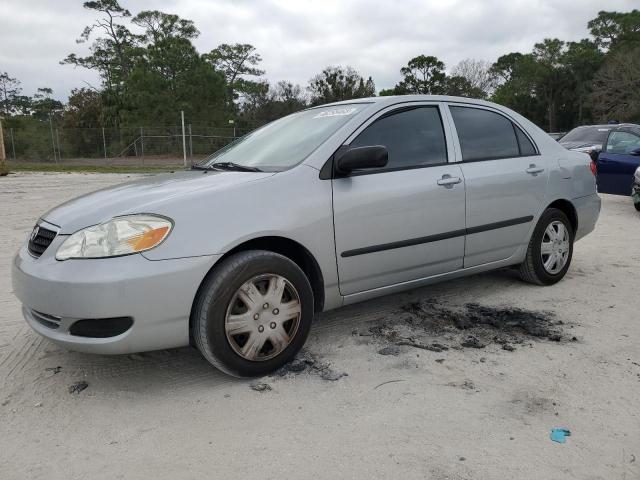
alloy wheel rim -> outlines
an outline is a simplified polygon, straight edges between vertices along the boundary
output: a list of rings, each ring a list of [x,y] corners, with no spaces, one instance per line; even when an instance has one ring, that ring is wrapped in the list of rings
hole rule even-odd
[[[558,274],[564,267],[567,263],[570,249],[570,238],[568,230],[562,221],[553,221],[546,228],[543,235],[541,245],[541,257],[544,268],[550,274]]]
[[[289,346],[296,334],[300,323],[302,309],[299,295],[296,289],[287,279],[279,275],[270,273],[256,276],[244,283],[234,294],[227,309],[225,320],[225,331],[227,340],[236,354],[249,361],[265,361],[277,356]]]

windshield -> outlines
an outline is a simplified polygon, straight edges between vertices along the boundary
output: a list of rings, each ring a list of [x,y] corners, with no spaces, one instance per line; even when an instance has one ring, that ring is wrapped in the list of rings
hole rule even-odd
[[[242,137],[219,150],[203,162],[202,166],[213,167],[217,164],[229,163],[247,167],[254,167],[264,171],[281,171],[293,167],[301,162],[358,112],[362,110],[365,104],[348,104],[307,110],[287,116],[268,124]]]
[[[563,137],[561,138],[560,142],[580,142],[596,144],[604,144],[608,134],[612,127],[600,126],[594,126],[592,127],[579,127],[572,130]]]

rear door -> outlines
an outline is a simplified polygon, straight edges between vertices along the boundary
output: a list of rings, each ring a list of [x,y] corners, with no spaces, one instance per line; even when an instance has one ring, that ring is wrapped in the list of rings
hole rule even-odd
[[[466,188],[466,227],[467,231],[464,262],[465,268],[506,259],[513,255],[519,246],[525,243],[533,220],[541,208],[544,199],[548,173],[546,161],[539,153],[531,138],[512,120],[499,111],[484,107],[450,103],[449,107],[459,141],[462,162],[460,164],[464,176]]]
[[[635,170],[640,166],[640,133],[629,130],[615,130],[609,134],[604,150],[599,154],[597,162],[597,178],[598,192],[612,194],[629,196],[631,192]]]
[[[346,177],[333,179],[335,241],[341,294],[347,295],[418,279],[462,268],[464,250],[465,218],[464,183],[460,166],[448,163],[453,147],[446,135],[440,106],[434,102],[391,107],[379,113],[352,135],[343,148],[384,145],[389,151],[389,164],[383,169],[357,171]]]

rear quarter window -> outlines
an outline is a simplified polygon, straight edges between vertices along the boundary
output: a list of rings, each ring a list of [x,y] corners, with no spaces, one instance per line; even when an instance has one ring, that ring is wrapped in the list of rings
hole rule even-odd
[[[527,156],[536,155],[537,151],[534,145],[524,133],[518,126],[514,125],[514,127],[516,134],[520,150],[520,156]]]

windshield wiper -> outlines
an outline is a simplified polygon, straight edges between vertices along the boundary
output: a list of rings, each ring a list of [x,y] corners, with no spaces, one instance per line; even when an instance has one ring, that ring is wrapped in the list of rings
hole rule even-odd
[[[256,167],[246,166],[231,162],[219,162],[210,164],[210,168],[216,169],[227,170],[231,170],[249,172],[262,172],[262,170]]]
[[[213,169],[209,166],[195,164],[191,166],[191,170],[201,170],[208,171]]]

